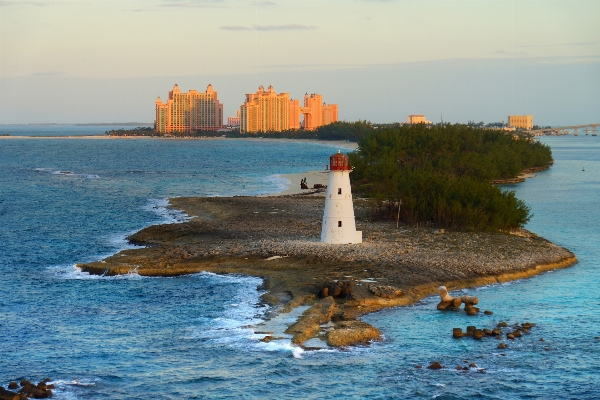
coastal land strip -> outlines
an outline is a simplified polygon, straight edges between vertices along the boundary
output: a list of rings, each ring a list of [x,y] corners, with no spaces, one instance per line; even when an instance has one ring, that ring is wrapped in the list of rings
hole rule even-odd
[[[363,231],[363,244],[335,245],[320,243],[324,199],[318,190],[304,190],[305,195],[246,197],[174,198],[170,200],[172,208],[183,211],[193,218],[186,222],[150,226],[130,236],[128,241],[146,247],[124,250],[101,261],[76,265],[85,272],[101,275],[114,275],[134,273],[145,276],[175,276],[205,271],[220,274],[240,274],[264,278],[262,301],[272,306],[267,317],[271,318],[302,306],[308,307],[286,331],[295,345],[302,345],[310,339],[317,338],[332,346],[342,347],[367,343],[380,337],[380,330],[359,320],[359,316],[389,307],[410,305],[426,296],[436,293],[441,284],[452,290],[494,284],[531,277],[546,271],[572,266],[578,261],[573,253],[525,230],[521,230],[515,234],[476,232],[446,232],[429,228],[401,225],[397,228],[395,222],[371,220],[372,203],[365,199],[354,199],[357,229]],[[254,332],[265,334],[264,341],[280,339],[257,325]]]

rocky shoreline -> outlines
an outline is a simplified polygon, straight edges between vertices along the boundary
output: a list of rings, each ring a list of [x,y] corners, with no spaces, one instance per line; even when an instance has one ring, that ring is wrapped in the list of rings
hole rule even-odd
[[[150,226],[129,237],[130,242],[147,247],[122,251],[101,261],[78,265],[83,271],[100,275],[114,275],[132,273],[148,276],[174,276],[204,271],[225,274],[231,273],[263,277],[265,293],[261,299],[272,306],[271,316],[287,312],[299,306],[310,306],[287,330],[295,344],[300,345],[312,338],[320,338],[332,346],[341,347],[367,343],[380,337],[380,333],[376,328],[357,320],[362,315],[388,307],[409,305],[428,295],[436,293],[439,286],[444,285],[451,290],[497,283],[530,277],[549,270],[568,267],[578,262],[573,253],[523,229],[515,234],[489,233],[444,232],[430,228],[396,227],[394,223],[369,220],[371,205],[367,200],[355,200],[357,229],[363,231],[364,243],[354,245],[329,245],[319,242],[324,198],[315,196],[276,196],[272,197],[187,198],[171,198],[171,206],[194,217],[188,222]]]

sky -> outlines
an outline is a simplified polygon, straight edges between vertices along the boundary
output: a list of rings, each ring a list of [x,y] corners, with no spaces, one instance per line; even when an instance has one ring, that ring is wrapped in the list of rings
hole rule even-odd
[[[273,85],[277,92],[287,92],[297,100],[307,93],[321,93],[325,102],[338,104],[340,120],[366,120],[379,123],[406,121],[408,114],[423,114],[433,122],[506,121],[507,115],[532,114],[537,125],[558,125],[600,123],[600,1],[422,0],[147,0],[114,1],[58,0],[0,0],[0,123],[153,122],[156,96],[165,99],[176,82],[182,91],[193,89],[204,91],[209,83],[218,93],[226,115],[234,115],[248,93],[254,93],[260,85]]]

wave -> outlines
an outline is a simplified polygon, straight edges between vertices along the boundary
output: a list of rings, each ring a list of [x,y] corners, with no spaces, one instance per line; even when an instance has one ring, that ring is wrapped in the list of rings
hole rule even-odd
[[[270,194],[274,194],[282,192],[288,189],[292,186],[293,182],[289,179],[285,178],[279,174],[275,174],[263,178],[262,181],[270,187],[274,187],[274,189],[262,190],[258,195]]]
[[[161,220],[159,223],[163,224],[183,222],[189,221],[193,218],[184,212],[180,210],[169,208],[170,204],[167,198],[161,198],[159,199],[148,199],[148,203],[144,206],[143,205],[143,210],[152,212],[159,216]]]
[[[54,274],[56,278],[67,280],[98,280],[103,279],[108,280],[132,280],[149,279],[150,277],[141,276],[135,271],[129,272],[128,274],[111,276],[95,275],[85,272],[74,264],[69,264],[67,265],[57,265],[48,267],[49,272]]]
[[[96,179],[101,177],[98,175],[92,174],[76,173],[72,171],[64,170],[58,170],[50,168],[35,168],[34,171],[38,172],[47,173],[53,175],[57,175],[73,177],[77,177],[89,179]]]

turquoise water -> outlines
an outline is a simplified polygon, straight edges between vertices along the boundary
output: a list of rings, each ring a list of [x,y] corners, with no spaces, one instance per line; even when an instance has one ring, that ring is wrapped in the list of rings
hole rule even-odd
[[[386,340],[371,346],[349,350],[300,351],[284,341],[263,344],[248,326],[263,321],[266,310],[259,302],[261,280],[255,278],[201,274],[172,278],[145,278],[134,275],[110,278],[89,276],[74,268],[74,263],[96,260],[128,246],[123,237],[149,224],[181,220],[186,216],[167,210],[165,198],[174,196],[255,194],[275,193],[288,183],[273,175],[321,169],[334,149],[326,145],[300,143],[221,141],[18,140],[0,139],[0,339],[0,384],[23,377],[31,379],[54,378],[57,399],[330,398],[492,398],[600,398],[600,339],[600,319],[596,286],[600,281],[599,258],[600,141],[595,137],[542,138],[552,146],[556,165],[512,189],[530,205],[535,215],[527,228],[575,252],[581,262],[573,268],[544,274],[528,280],[464,291],[479,296],[482,308],[493,310],[495,315],[474,317],[435,311],[436,298],[429,298],[412,307],[385,310],[363,318],[383,331]],[[491,328],[499,321],[537,323],[531,334],[511,343],[507,350],[496,350],[497,340],[452,340],[451,327],[473,325]],[[458,373],[453,368],[466,360],[486,370]],[[437,360],[449,368],[437,371],[414,368]]]

